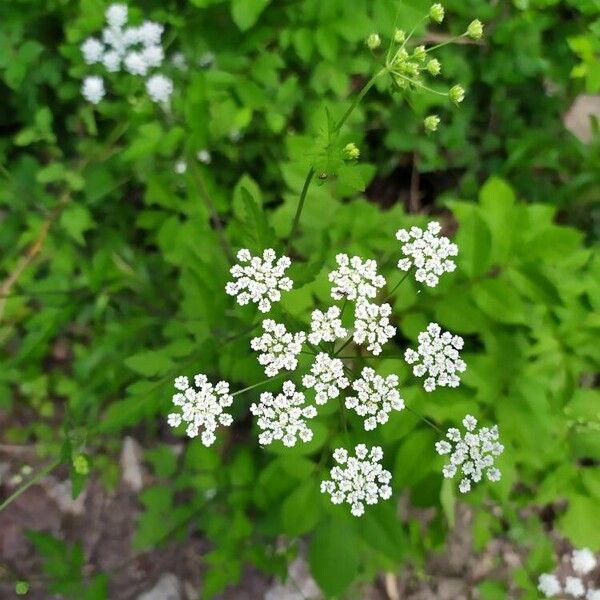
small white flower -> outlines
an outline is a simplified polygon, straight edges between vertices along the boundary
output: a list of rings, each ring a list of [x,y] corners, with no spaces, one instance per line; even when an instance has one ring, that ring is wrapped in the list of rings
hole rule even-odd
[[[180,52],[177,52],[172,55],[171,60],[172,65],[179,70],[183,71],[187,69],[187,62],[184,54]]]
[[[600,589],[588,589],[586,596],[586,600],[600,600]]]
[[[293,447],[299,439],[305,443],[310,441],[313,436],[312,430],[307,426],[306,421],[315,417],[317,413],[315,407],[310,405],[304,406],[305,398],[303,393],[296,390],[293,382],[287,380],[283,385],[283,392],[275,396],[268,391],[261,394],[259,403],[253,403],[250,408],[251,413],[258,417],[257,422],[258,426],[262,431],[259,435],[259,444],[264,445],[269,445],[275,440],[281,440],[286,447]]]
[[[270,377],[274,377],[283,369],[291,371],[295,370],[298,364],[297,355],[302,351],[302,346],[306,339],[306,335],[304,332],[292,333],[287,331],[285,325],[277,323],[270,319],[265,319],[262,323],[264,334],[251,340],[251,348],[256,351],[260,352],[258,359],[259,363],[265,367],[265,374]]]
[[[81,90],[83,96],[89,103],[97,104],[102,100],[105,94],[104,82],[102,78],[97,76],[87,76],[83,82]]]
[[[128,14],[128,10],[126,4],[121,4],[115,3],[108,7],[105,13],[106,20],[110,27],[117,29],[121,28],[127,22]]]
[[[202,149],[197,152],[197,157],[198,161],[204,164],[209,164],[212,162],[212,158],[210,152],[206,149]]]
[[[286,269],[290,266],[291,262],[289,258],[285,256],[280,257],[275,264],[276,255],[273,249],[265,249],[261,260],[259,256],[253,257],[247,249],[241,249],[236,256],[240,264],[234,265],[229,271],[237,281],[227,283],[225,290],[228,295],[236,296],[238,304],[245,305],[251,302],[258,304],[259,310],[264,313],[270,310],[272,302],[278,302],[281,298],[281,291],[290,291],[293,285],[292,280],[284,275]]]
[[[198,436],[200,427],[204,428],[201,435],[202,443],[207,447],[212,445],[216,439],[215,430],[219,425],[230,426],[234,419],[223,410],[233,404],[233,396],[229,394],[229,384],[223,380],[213,386],[204,374],[197,374],[194,379],[195,388],[189,386],[188,377],[182,376],[175,378],[175,388],[180,391],[172,396],[173,405],[180,408],[181,412],[175,412],[168,415],[167,422],[173,427],[177,427],[183,422],[187,423],[186,434],[192,438]]]
[[[122,43],[125,47],[129,47],[140,43],[139,28],[137,27],[128,27],[123,30],[122,35]]]
[[[349,386],[350,382],[344,375],[344,367],[343,362],[339,359],[331,357],[325,353],[319,353],[311,367],[310,373],[304,376],[302,382],[306,388],[314,388],[316,392],[315,402],[320,405],[324,404],[329,400],[339,396],[340,390],[345,389]]]
[[[377,274],[377,264],[375,260],[369,259],[364,261],[358,256],[349,257],[345,254],[338,254],[336,257],[338,268],[329,273],[329,281],[334,284],[331,291],[332,298],[336,300],[347,299],[353,301],[360,299],[375,298],[378,290],[385,285],[385,280],[383,276]]]
[[[537,589],[547,597],[553,597],[562,592],[562,588],[558,579],[554,574],[543,574],[539,576]]]
[[[373,430],[379,425],[387,422],[389,418],[389,413],[393,410],[401,411],[405,406],[398,390],[399,381],[397,376],[393,374],[384,378],[376,373],[371,367],[364,367],[359,378],[352,383],[352,387],[358,395],[347,398],[345,404],[348,409],[353,410],[361,417],[365,417],[364,426],[365,430]]]
[[[161,39],[164,28],[162,25],[151,21],[145,21],[138,29],[137,36],[138,34],[138,40],[145,46],[155,46],[161,44]]]
[[[311,330],[308,339],[311,344],[317,345],[321,342],[333,342],[337,339],[345,338],[348,334],[347,330],[342,326],[342,322],[340,318],[340,309],[336,306],[331,306],[325,313],[317,309],[312,312],[311,319]]]
[[[209,66],[214,62],[215,58],[215,57],[214,53],[208,51],[204,53],[203,53],[200,58],[198,62],[198,64],[201,68],[205,68]]]
[[[579,574],[584,575],[595,569],[597,562],[593,552],[588,548],[584,548],[582,549],[575,549],[572,553],[571,560],[574,571]]]
[[[409,230],[401,229],[397,231],[396,238],[403,243],[401,250],[405,257],[400,259],[397,266],[405,272],[415,266],[415,276],[416,281],[425,283],[428,287],[434,287],[438,284],[440,276],[445,272],[453,272],[457,266],[451,258],[458,254],[458,247],[449,241],[447,237],[439,236],[441,228],[438,222],[430,222],[425,230],[413,226]]]
[[[444,466],[442,473],[445,478],[454,478],[460,469],[463,475],[459,485],[459,489],[463,494],[471,490],[471,483],[477,483],[482,480],[484,472],[489,481],[496,482],[500,480],[501,475],[500,470],[494,467],[494,458],[503,453],[504,447],[499,442],[498,428],[496,424],[492,428],[482,427],[475,433],[477,421],[472,415],[467,415],[463,420],[463,425],[467,431],[463,437],[458,429],[454,428],[448,429],[446,436],[450,442],[445,440],[439,441],[435,444],[436,452],[441,455],[449,455],[449,462]]]
[[[96,38],[91,37],[86,39],[81,46],[81,51],[83,55],[84,61],[88,64],[94,64],[99,62],[102,60],[104,49],[104,45]]]
[[[379,499],[388,500],[392,494],[392,490],[389,484],[391,480],[391,473],[383,468],[380,463],[383,457],[383,450],[377,446],[371,448],[370,453],[364,444],[358,444],[355,448],[355,457],[349,457],[345,449],[339,448],[334,451],[333,456],[336,463],[344,467],[334,466],[330,472],[331,479],[322,481],[320,488],[322,493],[330,494],[332,504],[341,504],[345,502],[351,505],[351,513],[358,518],[364,514],[364,504],[372,505],[378,503]]]
[[[428,376],[424,381],[424,388],[427,392],[431,392],[438,386],[458,387],[460,380],[458,373],[466,371],[466,364],[459,356],[459,351],[463,346],[463,339],[459,336],[453,335],[448,332],[441,332],[440,326],[435,323],[430,323],[425,331],[420,333],[418,337],[419,345],[417,351],[410,349],[405,350],[405,361],[413,366],[413,374],[417,377]]]
[[[118,52],[112,50],[105,53],[102,58],[102,63],[108,72],[119,72],[121,65],[121,57]]]
[[[355,329],[353,335],[354,343],[359,345],[367,343],[367,350],[371,352],[375,355],[380,355],[383,345],[396,334],[396,328],[389,323],[389,317],[392,311],[389,304],[378,305],[365,301],[361,301],[356,305],[355,316]]]
[[[130,74],[134,75],[145,76],[148,70],[148,65],[141,52],[135,51],[130,51],[126,56],[124,62],[125,68]]]
[[[146,81],[146,90],[152,101],[157,102],[164,103],[168,101],[173,91],[173,84],[171,80],[163,75],[159,74],[155,74]]]
[[[159,67],[162,63],[164,59],[164,55],[162,47],[157,45],[151,45],[143,49],[141,53],[143,59],[148,68]]]
[[[187,168],[187,163],[185,160],[181,159],[182,160],[177,161],[175,165],[175,172],[178,174],[183,174],[186,172]]]
[[[579,598],[584,596],[586,592],[585,588],[581,579],[576,577],[571,576],[567,576],[565,580],[565,584],[564,589],[565,593],[569,594],[575,598]]]

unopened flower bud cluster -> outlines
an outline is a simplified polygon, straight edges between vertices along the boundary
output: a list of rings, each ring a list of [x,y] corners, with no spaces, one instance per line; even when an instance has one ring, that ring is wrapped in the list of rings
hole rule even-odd
[[[173,83],[169,78],[159,73],[150,74],[151,70],[158,68],[163,64],[164,52],[161,41],[164,27],[152,21],[145,21],[139,26],[127,26],[128,18],[128,7],[123,4],[111,4],[105,12],[106,25],[102,32],[101,39],[91,37],[82,42],[81,49],[85,63],[89,65],[99,64],[109,73],[115,73],[124,70],[135,76],[145,77],[150,75],[145,83],[146,91],[152,102],[163,103],[168,102],[173,90]],[[86,100],[97,105],[105,95],[104,79],[98,75],[90,75],[85,78],[82,87],[82,94]]]

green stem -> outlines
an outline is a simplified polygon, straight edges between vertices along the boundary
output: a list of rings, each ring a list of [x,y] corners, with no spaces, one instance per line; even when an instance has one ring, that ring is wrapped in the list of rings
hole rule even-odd
[[[411,269],[409,269],[404,275],[401,279],[391,290],[386,298],[386,301],[390,299],[391,299],[392,295],[405,280],[407,278],[411,271]]]
[[[268,382],[276,380],[283,377],[286,373],[280,373],[280,374],[272,378],[267,379],[247,387],[237,391],[230,395],[234,397],[238,395],[263,385]]]
[[[334,356],[336,356],[353,340],[353,336],[350,336],[344,343],[334,354]]]
[[[405,405],[405,409],[406,408],[422,420],[427,424],[434,429],[443,436],[445,435],[445,432],[431,421],[407,405]]]
[[[430,47],[426,49],[426,52],[430,52],[437,49],[456,42],[467,35],[466,32],[465,33]]]
[[[61,461],[58,459],[53,461],[37,473],[26,483],[19,488],[0,505],[0,512],[6,508],[10,504],[31,487],[40,481],[60,464]]]
[[[288,241],[286,252],[289,255],[295,237],[299,226],[300,217],[302,213],[309,187],[315,174],[315,168],[311,166],[306,176],[301,192]],[[331,135],[337,134],[351,114],[374,84],[381,75],[387,72],[387,68],[383,68],[374,75],[363,87],[357,95],[352,103],[340,120],[335,126]]]

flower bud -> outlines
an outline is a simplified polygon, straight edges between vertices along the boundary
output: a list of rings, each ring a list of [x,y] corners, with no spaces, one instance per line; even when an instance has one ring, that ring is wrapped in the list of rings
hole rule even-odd
[[[358,159],[360,155],[360,151],[358,147],[357,147],[355,143],[349,143],[344,147],[343,151],[344,159],[350,161]]]
[[[368,37],[366,42],[369,49],[374,50],[378,48],[381,44],[381,39],[378,33],[371,33]]]
[[[25,581],[21,580],[16,582],[15,587],[15,593],[18,595],[25,595],[28,593],[29,589],[29,583]]]
[[[405,31],[400,29],[396,29],[394,35],[394,41],[399,44],[403,44],[406,39],[406,35]]]
[[[449,96],[452,101],[457,104],[461,103],[464,99],[465,95],[465,91],[463,87],[459,85],[454,85],[449,91]]]
[[[437,76],[440,73],[441,69],[441,64],[436,58],[429,60],[426,66],[427,71],[433,76]]]
[[[428,115],[424,120],[424,125],[425,129],[428,133],[436,131],[440,122],[440,118],[436,115]]]
[[[440,3],[436,3],[431,6],[429,13],[429,17],[437,23],[441,23],[444,18],[444,7]]]
[[[468,37],[474,40],[478,40],[482,38],[483,32],[483,25],[479,19],[474,19],[469,25],[466,32]]]
[[[73,458],[73,467],[76,473],[80,475],[85,475],[89,474],[89,464],[87,458],[83,455],[78,455]]]
[[[426,56],[426,51],[424,46],[420,45],[415,48],[413,52],[413,57],[414,59],[419,61],[420,62],[424,60]]]

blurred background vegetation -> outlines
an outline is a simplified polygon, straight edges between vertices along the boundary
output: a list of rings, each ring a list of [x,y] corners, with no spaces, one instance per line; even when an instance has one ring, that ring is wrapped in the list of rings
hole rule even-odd
[[[74,493],[118,494],[124,438],[143,451],[144,481],[127,519],[134,559],[167,544],[174,556],[196,539],[193,569],[203,569],[197,592],[208,598],[243,580],[247,567],[284,577],[288,562],[300,551],[325,595],[353,598],[382,571],[427,573],[428,558],[442,550],[455,525],[455,492],[442,481],[432,431],[406,411],[367,437],[355,423],[353,436],[383,445],[396,496],[413,508],[431,510],[426,521],[409,511],[400,518],[392,502],[375,507],[359,522],[322,500],[313,472],[335,415],[320,416],[313,443],[292,453],[259,449],[247,408],[260,392],[248,392],[235,407],[236,424],[211,450],[177,436],[165,425],[174,375],[203,372],[242,388],[264,378],[248,343],[255,312],[237,308],[223,294],[232,252],[243,246],[258,251],[266,239],[283,251],[310,157],[311,141],[324,125],[324,105],[338,117],[378,65],[363,41],[374,30],[388,40],[400,5],[399,25],[410,30],[429,9],[429,2],[388,0],[140,0],[128,7],[133,21],[149,18],[164,24],[169,57],[181,52],[187,64],[164,67],[175,87],[169,111],[152,104],[126,76],[111,79],[112,93],[95,108],[80,98],[81,80],[88,71],[78,46],[101,28],[107,3],[94,0],[14,0],[0,5],[0,278],[0,443],[3,450],[2,499],[20,488],[14,476],[26,461],[71,482]],[[408,281],[393,295],[399,335],[389,354],[398,354],[431,319],[465,338],[468,369],[461,388],[428,395],[409,381],[402,388],[403,398],[431,420],[449,427],[470,412],[499,425],[506,449],[501,484],[460,499],[472,506],[473,553],[481,552],[493,538],[508,539],[522,549],[522,560],[502,578],[485,577],[473,582],[475,598],[536,598],[537,574],[553,566],[555,539],[600,550],[600,397],[597,391],[600,276],[597,246],[600,223],[600,4],[599,0],[447,0],[445,23],[432,29],[418,24],[414,40],[432,45],[462,32],[476,16],[485,23],[485,38],[439,49],[445,84],[461,83],[468,92],[463,104],[452,108],[433,94],[420,94],[409,105],[376,85],[343,129],[342,140],[358,144],[362,156],[351,172],[330,177],[311,187],[294,251],[296,287],[281,304],[306,327],[314,300],[327,304],[327,272],[337,251],[381,259],[390,287],[401,277],[391,266],[400,249],[393,235],[398,228],[437,218],[460,245],[459,270],[433,290],[419,290]],[[32,582],[29,593],[74,598],[127,598],[109,564],[90,556],[85,536],[88,503],[78,530],[37,527],[33,518],[21,555],[5,546],[0,584],[9,598],[17,578]],[[408,378],[407,366],[384,355],[378,370]],[[438,133],[425,136],[421,121],[433,111],[443,119]]]

